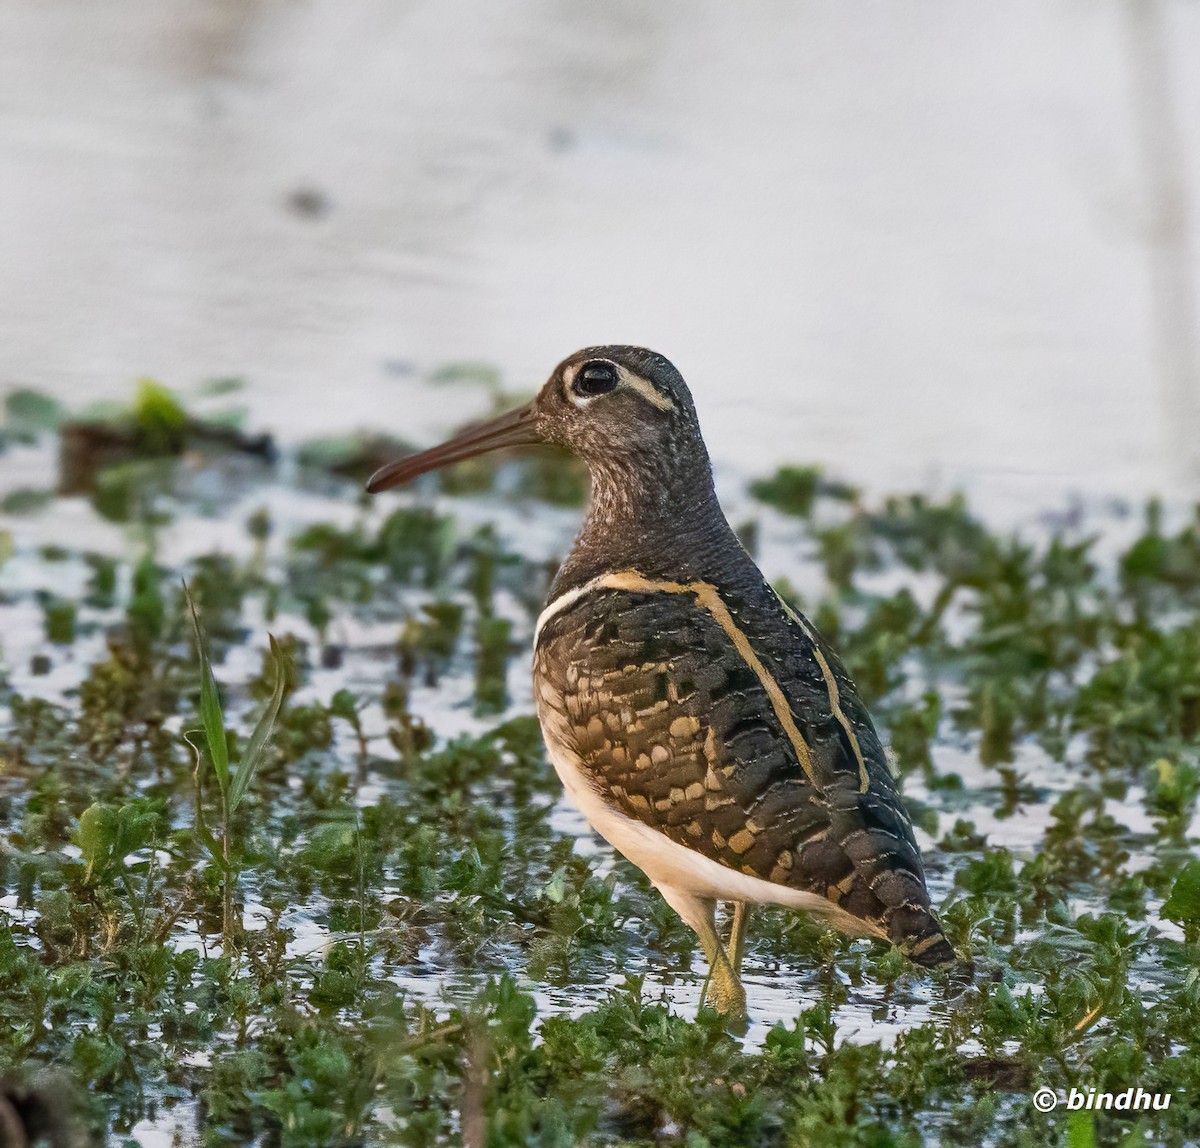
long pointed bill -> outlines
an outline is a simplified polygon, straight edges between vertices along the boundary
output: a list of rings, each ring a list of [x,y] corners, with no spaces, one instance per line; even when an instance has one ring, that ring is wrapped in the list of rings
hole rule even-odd
[[[501,448],[541,443],[542,439],[537,430],[534,406],[530,404],[488,422],[468,428],[441,445],[386,465],[372,475],[366,486],[368,492],[377,493],[433,470]]]

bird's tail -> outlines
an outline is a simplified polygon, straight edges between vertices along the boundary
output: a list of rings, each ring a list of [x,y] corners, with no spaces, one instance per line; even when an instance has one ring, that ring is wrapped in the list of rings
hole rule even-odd
[[[931,910],[915,905],[907,905],[893,911],[888,924],[892,942],[916,964],[929,968],[960,969],[969,964],[961,960],[945,935],[939,922]]]

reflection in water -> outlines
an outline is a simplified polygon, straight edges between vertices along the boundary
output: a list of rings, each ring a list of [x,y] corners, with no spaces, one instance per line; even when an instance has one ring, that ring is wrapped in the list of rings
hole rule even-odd
[[[152,10],[138,1],[14,0],[0,14],[0,294],[0,382],[43,386],[73,399],[119,391],[146,372],[180,388],[222,374],[248,377],[253,417],[294,437],[357,421],[431,438],[474,403],[420,385],[422,373],[451,359],[495,362],[512,385],[534,387],[563,354],[592,341],[645,341],[675,358],[693,385],[717,462],[756,472],[783,461],[818,460],[855,480],[883,486],[960,485],[1044,505],[1072,489],[1126,493],[1170,488],[1185,463],[1155,382],[1144,251],[1134,213],[1144,167],[1130,120],[1127,47],[1115,11],[1092,6],[1028,4],[967,13],[944,0],[877,10],[867,26],[833,4],[507,5],[318,0],[301,6],[212,0]],[[1200,10],[1167,4],[1179,100],[1195,102]],[[1200,118],[1180,112],[1181,131],[1196,135]]]

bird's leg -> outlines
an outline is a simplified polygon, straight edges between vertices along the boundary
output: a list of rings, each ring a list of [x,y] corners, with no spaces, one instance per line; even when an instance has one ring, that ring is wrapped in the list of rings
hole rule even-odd
[[[735,902],[732,924],[727,949],[727,956],[734,973],[740,978],[740,972],[751,911],[748,902]]]
[[[709,964],[710,970],[707,986],[701,1001],[701,1007],[707,1004],[720,1014],[731,1020],[740,1021],[746,1017],[746,999],[745,992],[724,948],[715,922],[715,901],[703,898],[673,887],[659,885],[659,889],[668,903],[696,933]]]
[[[743,986],[723,947],[713,919],[708,930],[697,933],[710,965],[710,972],[707,988],[701,1001],[701,1007],[707,1004],[720,1014],[731,1020],[743,1020],[746,1015],[746,994]]]

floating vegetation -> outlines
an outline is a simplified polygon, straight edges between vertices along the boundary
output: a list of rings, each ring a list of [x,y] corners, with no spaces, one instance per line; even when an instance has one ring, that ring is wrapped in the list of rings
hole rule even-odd
[[[363,482],[376,470],[398,457],[414,452],[416,448],[403,440],[389,436],[365,433],[327,436],[307,441],[297,449],[296,458],[299,466]]]
[[[129,499],[129,492],[148,471],[136,464],[178,457],[187,449],[221,452],[235,451],[270,461],[276,452],[270,435],[246,436],[223,417],[202,418],[189,413],[171,391],[151,378],[139,381],[132,404],[107,406],[75,419],[47,406],[38,408],[31,394],[20,403],[18,425],[27,432],[35,416],[45,423],[53,419],[60,429],[59,493],[66,495],[91,492],[106,483],[111,488],[104,500]]]
[[[770,478],[754,480],[750,485],[751,494],[756,498],[788,514],[806,518],[810,516],[818,496],[849,502],[855,501],[860,493],[853,487],[826,479],[820,467],[783,466]]]
[[[84,451],[95,531],[59,500],[8,491],[9,539],[0,553],[0,1130],[57,1143],[224,1145],[636,1145],[1189,1144],[1200,1140],[1200,821],[1200,554],[1196,517],[1152,503],[1137,538],[1123,546],[1103,513],[1014,535],[992,531],[961,498],[897,497],[878,503],[805,467],[783,470],[737,508],[748,538],[772,537],[768,572],[837,646],[889,736],[950,939],[977,964],[970,986],[927,976],[889,947],[833,934],[802,916],[766,909],[756,916],[745,961],[756,1009],[746,1039],[696,1009],[701,980],[691,935],[637,872],[583,828],[546,760],[528,691],[527,644],[557,556],[569,546],[572,518],[530,499],[575,503],[581,476],[547,452],[364,507],[350,481],[371,463],[368,445],[309,450],[321,489],[286,490],[269,464],[247,473],[218,446],[201,453],[205,483],[181,483],[176,451],[191,448],[195,417],[158,387],[104,424],[121,427],[121,451]],[[4,444],[71,455],[72,423],[49,399],[10,396]],[[1171,1096],[1169,1109],[1035,1108],[1037,1089],[1122,1094],[1131,1087]],[[480,368],[456,366],[440,380],[498,388]],[[230,467],[236,500],[213,499]]]

